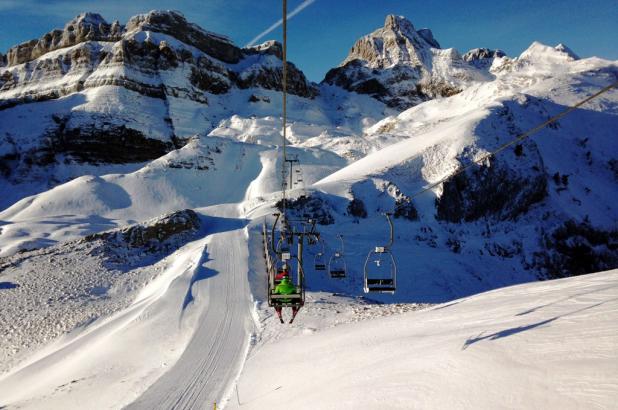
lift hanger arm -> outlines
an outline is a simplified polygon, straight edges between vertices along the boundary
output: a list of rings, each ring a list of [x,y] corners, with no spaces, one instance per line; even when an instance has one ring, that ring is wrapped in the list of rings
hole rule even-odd
[[[274,221],[271,234],[271,248],[273,253],[276,254],[277,254],[276,246],[275,241],[275,232],[278,220],[279,220],[281,214],[277,213],[273,215],[276,217],[275,223]]]
[[[384,247],[388,249],[389,249],[392,247],[394,240],[394,227],[390,215],[391,217],[392,213],[388,212],[384,214],[386,217],[388,221],[390,229],[390,236],[389,243]]]

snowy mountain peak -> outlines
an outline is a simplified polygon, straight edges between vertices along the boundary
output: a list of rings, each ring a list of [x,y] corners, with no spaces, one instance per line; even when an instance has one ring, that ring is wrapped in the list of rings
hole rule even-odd
[[[466,63],[456,49],[441,49],[431,30],[426,28],[416,31],[412,23],[403,16],[388,15],[384,26],[361,38],[352,47],[349,54],[339,67],[327,72],[324,83],[340,86],[345,89],[359,93],[368,94],[392,107],[404,109],[433,98],[454,95],[473,82],[486,80],[488,75],[472,65]]]
[[[494,50],[486,48],[474,48],[467,52],[462,56],[463,60],[476,67],[482,69],[489,69],[492,65],[495,59],[505,57],[506,55],[503,51],[498,49]]]
[[[88,25],[98,26],[101,24],[107,25],[107,22],[99,13],[85,12],[81,13],[65,25],[65,29],[71,26]]]
[[[424,58],[421,54],[426,50],[438,44],[429,29],[423,29],[421,34],[415,30],[413,24],[403,16],[387,15],[384,27],[380,28],[358,40],[351,49],[349,54],[342,64],[342,66],[351,61],[358,60],[365,62],[370,68],[388,68],[400,63],[407,63],[418,64],[423,63]]]
[[[67,23],[62,30],[58,29],[53,30],[44,35],[39,39],[34,39],[20,44],[9,49],[6,57],[7,61],[7,66],[13,66],[32,61],[52,51],[73,46],[88,41],[115,41],[119,40],[122,33],[122,27],[116,22],[110,25],[105,20],[101,15],[94,13],[81,13]]]
[[[554,49],[558,51],[568,55],[574,60],[578,60],[581,58],[576,54],[567,46],[561,43],[559,43]]]
[[[127,24],[127,32],[144,31],[151,31],[169,35],[214,57],[227,63],[236,63],[241,60],[242,54],[240,48],[236,47],[228,37],[207,31],[195,24],[188,22],[181,12],[169,10],[153,10],[148,13],[137,15],[131,18]]]
[[[417,34],[421,36],[428,44],[435,48],[441,48],[440,44],[438,42],[434,37],[432,31],[428,28],[422,28],[417,31]]]
[[[279,42],[274,40],[270,40],[263,43],[248,47],[243,49],[252,52],[256,52],[260,53],[271,54],[275,56],[279,59],[283,59],[283,53],[282,44]]]
[[[403,33],[407,33],[411,34],[415,32],[414,26],[413,26],[412,22],[405,18],[404,16],[388,15],[385,20],[384,29],[396,31]]]
[[[519,60],[526,60],[526,61],[544,64],[553,63],[560,63],[574,61],[580,58],[575,53],[563,44],[560,44],[555,47],[548,46],[537,41],[535,41],[520,55]]]

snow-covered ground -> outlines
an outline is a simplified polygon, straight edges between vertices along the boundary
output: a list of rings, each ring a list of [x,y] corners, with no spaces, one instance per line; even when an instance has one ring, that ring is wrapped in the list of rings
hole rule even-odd
[[[346,317],[345,310],[331,300],[313,300],[311,309],[322,309],[324,320],[317,321],[313,315],[300,315],[296,326],[290,328],[272,323],[266,326],[279,335],[251,348],[237,387],[226,408],[231,409],[373,409],[380,408],[397,409],[480,408],[613,409],[618,401],[618,269],[586,276],[516,286],[492,291],[417,311],[382,317],[378,310],[373,319],[331,327],[333,318]]]
[[[43,342],[52,335],[51,342],[0,376],[1,405],[35,409],[42,408],[51,409],[82,408],[88,403],[96,408],[119,408],[134,402],[131,408],[195,408],[196,403],[219,400],[229,388],[229,381],[238,376],[249,342],[249,335],[253,330],[252,307],[247,274],[246,220],[238,219],[235,205],[203,210],[199,239],[190,241],[168,256],[157,252],[159,262],[128,270],[131,253],[113,255],[120,260],[85,252],[73,251],[80,262],[62,257],[62,247],[52,247],[42,259],[35,253],[27,254],[29,261],[25,275],[8,276],[14,287],[1,288],[2,292],[13,292],[25,306],[20,312],[4,311],[0,323],[3,330],[10,329],[14,348],[28,349],[26,335],[34,342]],[[63,296],[70,299],[65,303],[61,300],[36,301],[36,297],[51,294],[43,289],[46,285],[58,294],[57,288],[71,287]],[[54,333],[56,326],[75,321],[85,315],[90,319],[59,338]],[[55,269],[61,275],[41,275],[28,269],[46,270],[45,262],[52,258],[66,264]],[[28,323],[44,322],[38,326],[49,331],[41,337]],[[133,299],[129,306],[115,306],[124,300],[117,293]],[[20,317],[26,326],[10,323],[11,317]],[[136,254],[144,249],[135,249],[132,259],[145,261]],[[99,300],[89,291],[101,288]],[[108,289],[101,285],[112,282]],[[91,260],[99,261],[98,267]]]

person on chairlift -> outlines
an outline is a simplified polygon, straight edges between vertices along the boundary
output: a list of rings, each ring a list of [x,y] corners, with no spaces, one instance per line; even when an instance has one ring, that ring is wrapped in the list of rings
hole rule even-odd
[[[287,264],[284,264],[275,276],[275,283],[278,284],[281,282],[284,277],[288,277],[289,279],[290,271],[289,273],[289,268]]]
[[[296,288],[289,278],[290,277],[286,275],[282,277],[281,281],[275,288],[273,293],[283,295],[287,295],[292,294],[296,292]],[[282,306],[275,306],[275,310],[278,316],[281,323],[285,323],[282,317]],[[292,323],[297,313],[301,306],[292,306],[292,317],[289,323]],[[281,299],[281,303],[290,303],[292,299]]]

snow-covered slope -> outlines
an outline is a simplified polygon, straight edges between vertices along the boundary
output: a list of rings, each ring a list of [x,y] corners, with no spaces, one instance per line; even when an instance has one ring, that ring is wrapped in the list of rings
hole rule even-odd
[[[31,249],[49,245],[119,226],[144,220],[181,209],[247,201],[246,206],[251,208],[253,202],[264,202],[264,196],[278,191],[277,172],[279,161],[277,149],[215,137],[195,138],[181,149],[172,152],[131,173],[80,177],[40,194],[24,198],[0,213],[3,224],[0,239],[1,255],[10,255],[21,249]],[[343,160],[334,154],[317,149],[298,150],[292,148],[291,153],[299,156],[304,166],[305,184],[310,184],[327,175],[345,164]]]
[[[455,255],[450,255],[467,267],[458,267],[478,276],[487,262],[468,264],[465,260],[501,255],[512,262],[518,259],[522,269],[533,269],[549,276],[611,268],[617,260],[613,247],[617,238],[618,225],[616,159],[618,155],[614,129],[618,129],[618,90],[613,89],[516,146],[505,151],[409,202],[407,198],[494,150],[618,79],[618,63],[596,58],[577,60],[563,51],[535,43],[518,58],[493,63],[497,77],[494,81],[475,85],[450,98],[426,102],[376,124],[367,131],[398,142],[358,160],[315,184],[316,189],[365,202],[369,215],[413,205],[418,213],[418,221],[409,229],[403,222],[397,231],[407,250],[399,253],[403,263],[423,264],[425,257],[410,257],[410,251],[437,252],[426,247],[441,248],[446,244]],[[375,202],[376,194],[398,191],[399,199],[392,195],[390,203]],[[360,218],[360,228],[373,232],[374,226]],[[574,257],[580,244],[588,256]],[[601,241],[592,240],[594,230],[601,232]],[[591,261],[602,265],[583,267]],[[434,271],[427,265],[422,271]]]
[[[281,327],[279,340],[258,345],[251,350],[237,387],[238,395],[233,395],[226,408],[267,409],[373,409],[378,408],[401,409],[555,408],[566,409],[587,408],[610,409],[618,400],[618,270],[581,277],[510,287],[458,300],[424,310],[322,329],[314,321],[311,328],[298,325],[305,333]],[[337,317],[339,308],[323,304],[326,313]]]
[[[173,245],[151,253],[149,247],[157,243],[158,232],[148,243],[125,247],[124,232],[133,232],[131,239],[140,239],[140,230],[125,230],[119,235],[93,237],[93,245],[54,247],[45,252],[27,252],[9,271],[13,286],[2,286],[0,290],[22,300],[13,307],[26,306],[20,313],[4,308],[0,317],[3,363],[14,354],[45,345],[0,376],[1,406],[35,409],[102,408],[121,408],[133,402],[156,381],[162,388],[143,396],[136,408],[168,408],[175,403],[182,403],[188,408],[195,408],[195,402],[219,401],[228,389],[228,384],[239,372],[252,330],[251,303],[246,273],[247,269],[245,220],[239,219],[236,206],[206,210],[199,217],[199,235],[191,241],[171,241]],[[66,328],[80,318],[87,319],[68,332]],[[158,221],[152,221],[145,228],[157,227]],[[19,315],[19,321],[12,320],[13,315]],[[174,371],[167,372],[175,364]]]

